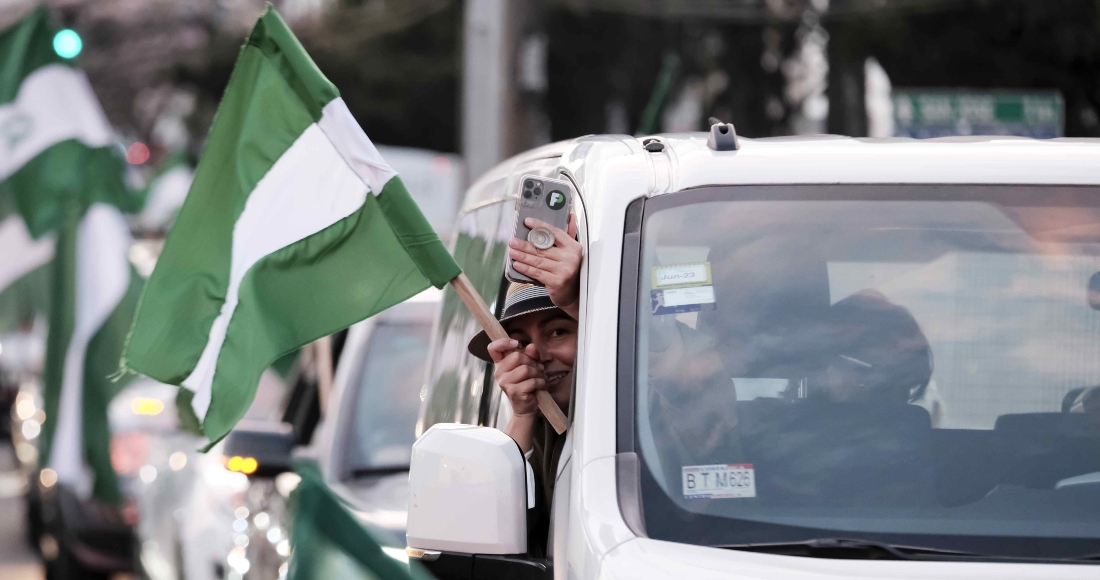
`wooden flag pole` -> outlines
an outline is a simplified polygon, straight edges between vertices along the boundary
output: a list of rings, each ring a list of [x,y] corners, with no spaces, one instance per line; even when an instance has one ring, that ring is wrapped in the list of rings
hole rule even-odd
[[[333,388],[334,374],[332,339],[330,334],[319,339],[313,343],[318,383],[318,391],[320,408],[322,415],[326,412],[330,396]]]
[[[510,337],[492,313],[464,273],[460,274],[450,281],[455,290],[464,303],[493,341]],[[567,418],[547,391],[539,389],[536,394],[539,409],[558,434],[562,434],[566,431],[568,424]]]

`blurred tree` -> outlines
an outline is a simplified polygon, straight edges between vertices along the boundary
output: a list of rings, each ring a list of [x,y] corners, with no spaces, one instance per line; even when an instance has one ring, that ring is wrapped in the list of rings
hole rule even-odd
[[[863,63],[875,56],[897,87],[1058,89],[1066,101],[1066,136],[1100,136],[1100,0],[742,0],[734,3],[705,0],[512,0],[546,4],[538,24],[546,38],[547,89],[537,103],[554,140],[592,133],[638,131],[666,55],[680,59],[660,120],[701,130],[708,115],[734,122],[742,135],[759,137],[789,133],[793,105],[783,96],[789,82],[781,70],[798,45],[796,34],[807,5],[822,11],[821,22],[828,35],[828,132],[865,135]],[[458,151],[463,8],[462,0],[326,0],[291,24],[322,69],[340,88],[354,115],[377,142]],[[262,9],[262,0],[217,1],[65,0],[64,17],[86,40],[81,60],[111,121],[126,135],[147,141],[153,126],[138,95],[154,86],[171,85],[196,95],[195,109],[186,119],[193,155],[198,152],[248,27]],[[290,0],[275,2],[291,11]]]
[[[777,120],[766,115],[767,103],[781,92],[782,80],[776,69],[761,68],[762,28],[758,23],[735,23],[696,18],[670,19],[646,15],[580,11],[559,2],[548,11],[549,61],[548,111],[554,140],[592,133],[610,132],[635,133],[641,129],[643,114],[658,81],[665,55],[678,55],[680,62],[671,92],[673,102],[689,87],[700,98],[699,116],[692,129],[701,129],[704,119],[712,115],[734,122],[744,135],[769,136],[777,129]]]
[[[837,19],[826,23],[833,39],[831,57],[837,69],[846,70],[859,65],[867,56],[876,56],[896,87],[959,87],[985,89],[1058,89],[1066,102],[1065,136],[1100,136],[1100,0],[975,0],[932,12],[889,12]],[[844,107],[833,107],[829,130],[844,131]],[[832,86],[830,96],[835,104],[845,90],[842,84]]]
[[[461,2],[416,1],[422,11],[411,13],[398,5],[389,16],[374,7],[373,21],[363,14],[372,6],[350,5],[339,6],[319,20],[294,26],[296,34],[319,67],[340,90],[352,113],[376,143],[425,148],[447,152],[456,152],[458,140],[458,83],[460,48]],[[195,87],[200,96],[199,110],[193,122],[193,129],[203,135],[225,88],[243,38],[236,34],[222,34],[214,38],[203,59],[179,64],[172,74],[175,82]],[[372,22],[370,26],[353,26],[357,22]]]
[[[682,64],[672,93],[679,94],[691,83],[710,80],[717,71],[728,75],[728,84],[716,96],[702,90],[696,128],[700,130],[709,114],[735,123],[742,134],[759,137],[789,133],[790,104],[783,99],[784,79],[778,70],[796,47],[795,32],[805,6],[826,7],[821,20],[828,36],[828,131],[859,136],[866,134],[863,69],[867,57],[877,57],[896,87],[1058,89],[1066,101],[1065,136],[1100,136],[1100,0],[830,0],[767,0],[719,3],[703,0],[655,0],[633,3],[610,0],[556,0],[549,11],[550,61],[549,115],[554,139],[606,131],[624,117],[629,121],[626,132],[635,132],[657,78],[664,55],[679,55]]]

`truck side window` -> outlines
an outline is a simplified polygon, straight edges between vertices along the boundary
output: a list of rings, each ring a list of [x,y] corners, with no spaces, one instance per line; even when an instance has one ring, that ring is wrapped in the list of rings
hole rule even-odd
[[[466,347],[470,337],[481,329],[451,287],[446,287],[440,321],[431,359],[432,363],[424,399],[423,421],[419,428],[421,433],[440,421],[477,424],[488,364],[467,353]],[[488,305],[494,305],[499,293],[507,240],[510,236],[514,209],[514,199],[508,198],[475,209],[460,216],[451,250],[457,261]],[[504,179],[498,185],[503,193]]]

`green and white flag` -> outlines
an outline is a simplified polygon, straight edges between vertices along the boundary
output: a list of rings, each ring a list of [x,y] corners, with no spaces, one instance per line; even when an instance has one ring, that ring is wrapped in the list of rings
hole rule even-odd
[[[43,394],[46,419],[40,441],[40,464],[55,471],[58,480],[83,497],[94,496],[102,501],[117,503],[121,500],[116,475],[110,464],[108,409],[109,401],[126,385],[126,381],[110,379],[117,366],[142,288],[142,281],[128,261],[127,255],[131,242],[128,226],[118,209],[106,204],[94,204],[78,219],[69,219],[58,232],[55,257],[52,268],[52,295]]]
[[[128,211],[136,210],[137,198],[131,196],[123,180],[123,162],[115,145],[113,132],[83,72],[73,66],[72,62],[59,56],[53,49],[53,37],[56,30],[51,26],[47,9],[41,5],[7,30],[0,32],[0,196],[10,192],[24,217],[29,231],[36,238],[48,231],[62,226],[66,218],[65,205],[77,199],[85,205],[104,200]]]
[[[192,185],[143,296],[122,365],[165,383],[181,385],[194,395],[191,404],[209,440],[218,441],[242,418],[253,398],[261,372],[283,354],[397,304],[432,285],[440,288],[461,272],[393,170],[387,165],[350,113],[336,88],[323,76],[277,13],[268,7],[242,49],[212,127]]]
[[[21,216],[17,214],[5,216],[0,210],[0,275],[0,334],[13,331],[33,321],[34,317],[48,311],[47,301],[42,294],[42,283],[48,279],[49,262],[53,258],[55,240],[52,235],[46,235],[36,240],[32,238]]]

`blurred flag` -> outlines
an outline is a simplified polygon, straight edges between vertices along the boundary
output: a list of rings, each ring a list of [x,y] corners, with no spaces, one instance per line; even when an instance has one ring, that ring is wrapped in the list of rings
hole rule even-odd
[[[317,578],[338,578],[350,580],[384,579],[391,580],[427,580],[432,577],[417,563],[408,564],[403,550],[398,548],[382,548],[326,485],[314,468],[304,467],[297,470],[302,479],[292,497],[289,508],[292,516],[290,538],[292,550],[288,576],[289,580],[309,580]]]
[[[50,25],[47,8],[39,6],[10,28],[0,33],[0,195],[11,192],[31,234],[36,238],[49,230],[61,227],[66,219],[66,204],[78,202],[86,206],[95,201],[105,201],[127,210],[135,210],[138,199],[130,195],[123,180],[123,161],[114,143],[112,130],[84,74],[54,51],[52,39],[56,30]]]
[[[119,210],[132,211],[140,204],[124,183],[124,166],[109,125],[84,74],[53,50],[54,33],[46,7],[39,6],[10,28],[0,33],[0,206],[10,216],[0,224],[0,232],[9,243],[0,262],[0,277],[10,278],[11,290],[34,286],[25,283],[32,277],[49,281],[49,321],[43,391],[46,420],[39,440],[41,465],[56,472],[59,482],[69,486],[80,496],[116,503],[121,500],[116,475],[110,465],[107,405],[125,383],[107,378],[115,371],[141,290],[141,282],[127,260],[131,234]],[[12,206],[22,215],[22,224],[15,220]],[[45,273],[41,265],[52,257]]]
[[[126,258],[131,241],[128,227],[118,208],[105,204],[95,204],[80,216],[70,218],[57,233],[56,254],[52,267],[52,294],[43,397],[46,419],[40,441],[41,465],[55,470],[59,482],[67,485],[81,497],[94,496],[103,501],[117,504],[121,499],[116,475],[111,466],[109,449],[108,404],[127,382],[110,378],[117,366],[141,291],[142,281]]]
[[[21,216],[17,214],[4,216],[0,210],[0,289],[0,334],[15,331],[32,323],[36,315],[48,312],[47,288],[49,263],[54,254],[54,236],[48,235],[36,240],[32,238]]]
[[[143,297],[122,365],[161,381],[184,386],[207,437],[215,442],[227,434],[250,406],[261,372],[283,354],[346,327],[419,293],[430,285],[441,287],[461,272],[396,175],[357,124],[336,89],[317,68],[282,19],[270,7],[258,22],[241,52],[213,124],[189,194],[177,218]]]

